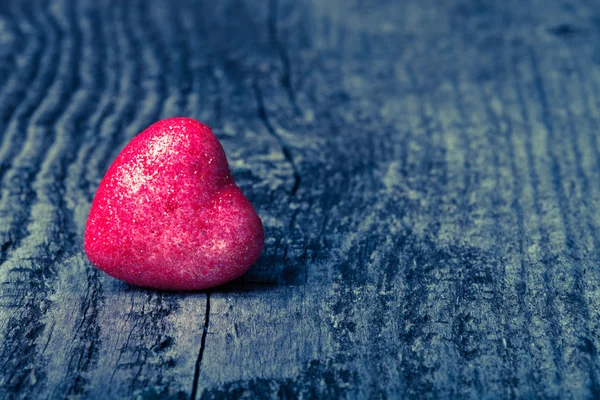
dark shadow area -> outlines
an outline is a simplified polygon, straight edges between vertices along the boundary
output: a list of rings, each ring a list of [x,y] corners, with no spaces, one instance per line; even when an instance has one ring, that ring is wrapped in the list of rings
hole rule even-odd
[[[304,284],[304,268],[300,265],[300,261],[290,262],[295,265],[282,268],[283,263],[280,257],[274,255],[268,256],[262,255],[254,266],[253,266],[242,276],[229,282],[219,286],[198,291],[186,291],[166,290],[140,287],[118,280],[120,289],[124,292],[132,292],[148,294],[153,293],[157,293],[163,296],[177,297],[178,296],[192,296],[196,294],[204,294],[208,292],[228,293],[243,292],[266,292],[276,290],[283,287],[290,286],[299,286]]]

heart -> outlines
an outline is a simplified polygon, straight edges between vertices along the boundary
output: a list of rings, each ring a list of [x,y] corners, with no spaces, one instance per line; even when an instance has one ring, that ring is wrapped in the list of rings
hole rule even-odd
[[[100,184],[91,206],[84,237],[84,250],[92,263],[113,277],[138,286],[171,290],[198,290],[220,285],[244,274],[258,259],[265,243],[262,223],[252,205],[233,181],[223,148],[208,126],[189,118],[169,118],[155,123],[131,140],[112,163]]]

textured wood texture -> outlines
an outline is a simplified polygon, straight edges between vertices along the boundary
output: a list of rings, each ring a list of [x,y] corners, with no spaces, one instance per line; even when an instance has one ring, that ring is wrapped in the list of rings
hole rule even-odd
[[[222,397],[397,398],[600,398],[600,48],[600,2],[531,0],[281,1],[4,0],[0,2],[0,296],[0,398],[217,398]],[[82,231],[96,187],[113,158],[132,137],[157,119],[177,115],[194,117],[211,125],[225,147],[235,178],[262,216],[268,238],[263,256],[243,279],[206,293],[180,294],[138,289],[116,281],[93,268],[82,253]]]

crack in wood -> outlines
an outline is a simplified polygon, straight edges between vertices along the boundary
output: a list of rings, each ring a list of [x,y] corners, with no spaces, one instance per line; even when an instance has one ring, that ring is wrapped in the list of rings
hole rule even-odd
[[[192,390],[190,396],[190,400],[196,400],[197,395],[198,391],[199,378],[201,370],[204,353],[206,345],[206,335],[207,337],[210,321],[210,292],[206,292],[206,302],[205,317],[202,335],[201,340],[201,344],[196,362],[195,367]]]
[[[258,115],[260,120],[262,121],[268,132],[277,142],[281,148],[283,155],[290,165],[293,172],[293,185],[290,194],[293,198],[299,188],[301,183],[301,177],[294,159],[289,148],[273,126],[267,113],[263,97],[262,92],[256,79],[253,82],[253,86],[258,109]]]

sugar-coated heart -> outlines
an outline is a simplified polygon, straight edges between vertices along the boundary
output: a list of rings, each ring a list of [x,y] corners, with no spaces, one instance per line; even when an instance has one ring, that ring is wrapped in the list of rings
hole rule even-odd
[[[251,204],[232,179],[223,148],[208,126],[188,118],[170,118],[153,124],[133,139],[116,158],[101,182],[92,204],[86,226],[84,241],[85,252],[92,263],[113,277],[135,285],[167,290],[199,290],[222,284],[242,275],[257,261],[264,244],[264,234],[261,221]]]

